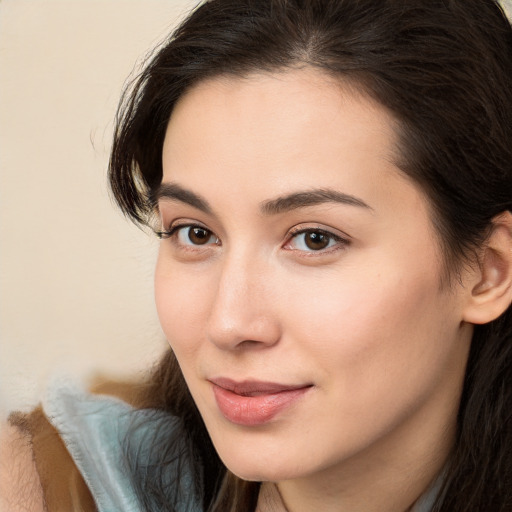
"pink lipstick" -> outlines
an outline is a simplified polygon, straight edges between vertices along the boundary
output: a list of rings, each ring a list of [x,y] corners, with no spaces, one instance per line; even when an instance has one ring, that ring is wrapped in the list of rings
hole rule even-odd
[[[230,379],[220,378],[210,380],[216,401],[220,411],[226,419],[235,424],[247,426],[258,426],[266,423],[303,396],[312,386],[311,385],[293,386],[267,382],[251,381],[237,382]]]

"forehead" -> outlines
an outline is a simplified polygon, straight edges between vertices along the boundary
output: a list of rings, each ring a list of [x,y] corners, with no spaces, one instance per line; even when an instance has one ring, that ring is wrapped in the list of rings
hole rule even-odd
[[[399,171],[393,164],[396,152],[395,120],[386,109],[356,90],[355,86],[343,82],[316,70],[307,68],[271,74],[255,74],[243,77],[224,76],[204,81],[190,89],[176,104],[168,126],[163,151],[164,179],[184,175],[189,182],[215,175],[219,179],[226,176],[227,169],[234,168],[238,179],[262,178],[263,168],[265,177],[276,184],[288,178],[301,181],[301,174],[313,174],[329,181],[329,173],[339,179],[340,171],[365,166],[370,173],[379,174],[386,169]],[[338,168],[325,160],[337,153],[341,159]],[[365,162],[371,155],[374,163]]]

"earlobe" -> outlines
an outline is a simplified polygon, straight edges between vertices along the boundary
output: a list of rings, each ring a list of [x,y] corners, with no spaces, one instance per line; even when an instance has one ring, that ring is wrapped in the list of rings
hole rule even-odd
[[[475,324],[484,324],[492,321],[499,317],[512,304],[512,212],[506,211],[494,218],[492,231],[481,254],[478,271],[475,275],[476,283],[472,285],[470,296],[464,312],[464,321]]]

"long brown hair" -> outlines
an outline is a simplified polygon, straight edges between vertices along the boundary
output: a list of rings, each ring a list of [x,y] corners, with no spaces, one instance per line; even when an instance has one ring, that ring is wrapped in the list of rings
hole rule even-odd
[[[166,127],[175,104],[185,91],[202,80],[219,75],[243,76],[256,71],[274,71],[299,66],[311,66],[341,78],[388,108],[399,122],[401,169],[423,189],[431,204],[432,219],[444,249],[447,281],[451,280],[473,250],[484,242],[493,216],[512,208],[512,29],[499,4],[492,0],[281,0],[210,0],[200,5],[157,52],[126,93],[120,105],[110,163],[110,183],[115,198],[122,210],[137,223],[148,224],[152,213],[151,193],[162,181],[161,154]],[[512,511],[512,311],[510,307],[497,321],[475,328],[458,419],[458,436],[445,472],[444,486],[434,510],[438,512]],[[153,378],[151,405],[168,410],[181,417],[196,454],[198,486],[204,509],[218,512],[255,510],[259,484],[244,482],[231,475],[218,459],[174,357],[170,352]],[[163,498],[157,510],[174,510]]]

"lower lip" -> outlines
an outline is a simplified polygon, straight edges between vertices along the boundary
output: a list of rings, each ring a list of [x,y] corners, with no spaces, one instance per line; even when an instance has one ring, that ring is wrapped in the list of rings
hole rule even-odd
[[[256,426],[265,424],[302,397],[311,387],[307,387],[249,397],[240,395],[213,384],[213,390],[216,401],[220,411],[226,419],[235,424],[247,426]]]

